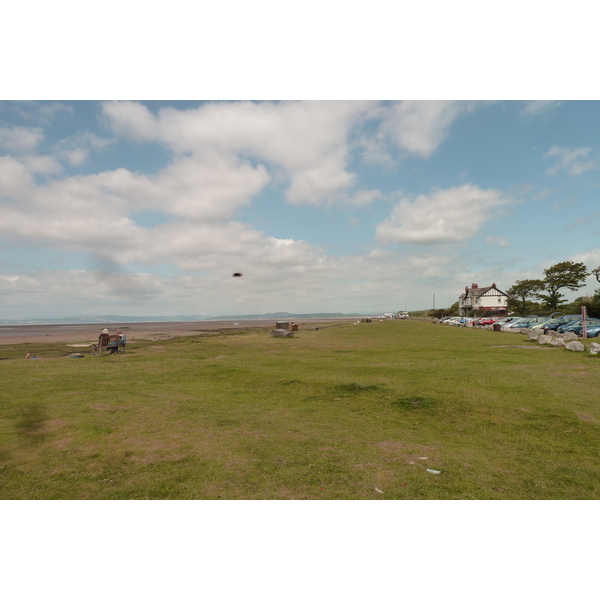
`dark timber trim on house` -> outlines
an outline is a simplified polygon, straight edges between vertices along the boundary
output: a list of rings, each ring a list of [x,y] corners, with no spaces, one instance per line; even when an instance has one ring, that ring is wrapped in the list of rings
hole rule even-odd
[[[497,288],[495,283],[487,287],[480,287],[475,283],[470,286],[465,287],[465,291],[459,296],[459,316],[465,316],[473,309],[482,311],[485,310],[500,312],[507,314],[507,307],[508,295]]]

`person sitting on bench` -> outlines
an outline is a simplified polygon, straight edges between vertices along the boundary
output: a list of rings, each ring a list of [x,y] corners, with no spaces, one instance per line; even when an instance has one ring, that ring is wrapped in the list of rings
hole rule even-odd
[[[110,349],[110,354],[118,353],[118,348],[125,345],[126,336],[123,335],[122,330],[118,329],[113,335],[110,335],[110,341],[107,346],[107,349]]]

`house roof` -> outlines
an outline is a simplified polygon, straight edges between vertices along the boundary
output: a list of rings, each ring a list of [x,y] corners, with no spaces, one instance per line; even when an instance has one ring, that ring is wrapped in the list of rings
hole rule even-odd
[[[464,292],[459,296],[459,299],[463,299],[469,297],[479,297],[484,295],[491,290],[495,289],[500,295],[507,296],[507,294],[498,289],[494,283],[490,286],[484,287],[466,287]]]

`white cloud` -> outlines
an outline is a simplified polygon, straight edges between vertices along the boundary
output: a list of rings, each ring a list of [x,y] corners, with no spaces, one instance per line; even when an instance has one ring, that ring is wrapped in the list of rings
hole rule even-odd
[[[362,207],[367,205],[376,200],[382,197],[381,191],[372,189],[373,190],[359,190],[354,194],[350,200],[350,203],[358,207]]]
[[[450,126],[460,114],[471,109],[471,105],[465,102],[445,101],[403,101],[392,105],[387,109],[379,130],[379,135],[390,140],[399,149],[422,158],[429,158],[447,137]]]
[[[560,147],[555,145],[550,148],[544,155],[544,159],[549,159],[554,158],[554,165],[546,170],[547,175],[554,175],[563,169],[570,175],[579,175],[588,170],[598,169],[598,165],[596,161],[592,160],[587,160],[592,148],[581,148],[573,149]]]
[[[165,144],[177,155],[190,155],[200,161],[224,160],[231,162],[238,160],[264,161],[263,168],[280,172],[269,174],[279,179],[282,172],[289,181],[286,198],[292,205],[329,205],[335,202],[363,205],[378,197],[378,192],[352,191],[357,176],[348,169],[351,139],[357,127],[369,120],[379,122],[378,130],[368,133],[364,129],[358,142],[365,150],[365,160],[393,163],[389,150],[428,159],[446,138],[451,125],[461,113],[472,110],[472,104],[466,102],[440,101],[405,101],[397,103],[306,101],[302,102],[211,102],[189,110],[181,110],[171,107],[159,110],[155,115],[145,106],[136,102],[106,102],[102,104],[103,115],[115,133],[143,142],[152,141]]]
[[[217,160],[207,163],[191,158],[181,158],[153,176],[133,173],[123,168],[92,175],[79,175],[49,182],[46,186],[36,186],[31,176],[32,171],[39,171],[43,157],[37,157],[38,165],[30,164],[30,170],[22,163],[10,158],[0,157],[0,198],[6,198],[6,202],[0,202],[0,231],[7,239],[48,244],[65,249],[119,254],[119,261],[130,255],[124,250],[138,246],[140,252],[133,252],[131,260],[142,260],[142,256],[154,256],[153,250],[164,234],[179,240],[181,232],[196,228],[195,238],[200,246],[198,227],[193,222],[201,222],[202,226],[230,219],[239,207],[249,204],[251,196],[259,192],[270,179],[263,166],[254,167],[244,162]],[[149,230],[136,225],[133,216],[144,211],[158,211],[178,219],[186,219],[188,223],[173,222],[170,229]],[[111,251],[105,250],[107,236],[111,238]],[[228,242],[227,232],[220,232]],[[50,171],[51,161],[45,171]]]
[[[24,155],[19,157],[19,161],[23,163],[31,173],[37,173],[45,175],[62,173],[63,167],[51,156],[41,155]]]
[[[563,102],[557,101],[541,100],[543,101],[527,101],[520,111],[522,116],[535,117],[548,114],[560,106]]]
[[[20,117],[30,121],[41,122],[45,124],[50,123],[58,114],[65,113],[73,113],[73,109],[70,105],[57,102],[25,101],[16,101],[10,103],[10,108]]]
[[[0,198],[4,197],[19,200],[27,198],[33,193],[35,186],[30,173],[26,166],[14,159],[9,157],[0,157]],[[0,221],[0,228],[2,224]]]
[[[155,116],[143,105],[133,102],[103,103],[103,112],[115,132],[142,141],[151,140],[166,144],[174,153],[191,154],[199,160],[230,160],[249,156],[260,161],[267,161],[283,171],[291,182],[286,196],[292,204],[319,204],[346,199],[346,193],[354,184],[355,176],[346,169],[349,158],[348,138],[353,127],[371,104],[366,102],[265,102],[207,103],[193,110],[162,109]]]
[[[155,206],[170,214],[195,220],[214,221],[230,218],[239,207],[250,204],[251,197],[259,192],[271,180],[264,166],[259,165],[254,169],[249,163],[215,158],[209,162],[191,158],[178,160],[152,178],[154,185]]]
[[[157,133],[157,120],[148,108],[140,102],[122,101],[120,102],[106,102],[102,104],[103,113],[108,120],[114,132],[125,137],[131,137],[138,140],[147,141],[156,139]]]
[[[484,239],[484,243],[489,246],[504,247],[511,247],[512,245],[510,238],[496,235],[494,236],[489,236]]]
[[[19,154],[33,152],[44,139],[43,131],[39,128],[29,128],[17,126],[9,128],[0,127],[0,149]]]
[[[417,243],[463,242],[475,236],[483,224],[493,216],[497,208],[510,204],[511,200],[498,190],[484,190],[472,185],[463,186],[442,190],[435,190],[428,194],[423,194],[414,199],[402,198],[392,211],[389,219],[379,224],[377,228],[377,239],[382,242]]]
[[[66,162],[72,166],[79,166],[85,163],[89,158],[91,150],[102,150],[115,141],[100,137],[90,132],[81,132],[81,133],[65,138],[56,143],[53,148],[53,152],[58,160]]]
[[[106,256],[106,270],[35,271],[17,276],[0,272],[0,292],[4,299],[0,317],[81,315],[86,314],[224,314],[261,313],[282,310],[293,312],[332,311],[400,310],[406,303],[413,309],[428,306],[433,291],[448,287],[454,290],[458,265],[455,256],[407,256],[405,252],[393,251],[370,256],[353,255],[341,257],[327,255],[307,242],[267,237],[243,224],[233,224],[211,226],[153,232],[147,241],[148,256],[142,256],[142,247],[120,248],[128,259],[174,259],[181,268],[190,267],[186,275],[168,276],[146,273],[128,273],[120,263],[113,264],[113,259],[119,259],[119,252]],[[232,272],[243,271],[244,278],[232,278]]]

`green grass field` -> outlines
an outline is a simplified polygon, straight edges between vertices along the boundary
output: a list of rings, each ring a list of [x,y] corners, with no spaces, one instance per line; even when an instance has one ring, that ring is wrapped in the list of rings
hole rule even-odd
[[[459,328],[414,321],[388,321],[357,325],[347,324],[300,330],[295,338],[270,338],[268,329],[129,344],[125,354],[70,359],[65,344],[37,344],[33,350],[43,360],[24,360],[24,346],[0,347],[0,392],[0,499],[600,499],[600,358],[592,355],[536,346],[521,335]]]

